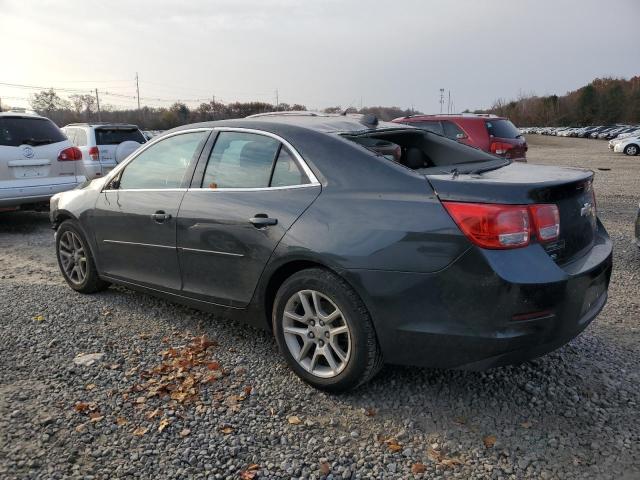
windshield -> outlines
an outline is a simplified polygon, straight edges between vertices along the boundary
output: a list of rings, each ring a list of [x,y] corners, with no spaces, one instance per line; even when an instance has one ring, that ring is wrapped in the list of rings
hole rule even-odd
[[[521,134],[511,121],[504,119],[500,119],[496,120],[489,120],[485,122],[489,135],[496,138],[513,139],[520,138]]]
[[[16,147],[22,145],[40,146],[64,141],[65,137],[61,130],[51,121],[45,118],[9,117],[0,117],[0,145]]]
[[[139,143],[145,143],[146,140],[143,134],[136,128],[129,129],[115,128],[101,128],[95,130],[96,142],[97,145],[117,145],[126,141],[135,141]]]

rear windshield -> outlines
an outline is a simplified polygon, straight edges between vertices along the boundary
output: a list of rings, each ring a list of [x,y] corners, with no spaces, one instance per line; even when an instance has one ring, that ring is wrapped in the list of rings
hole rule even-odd
[[[117,145],[125,141],[135,141],[139,143],[145,143],[146,140],[142,133],[137,129],[119,129],[101,128],[95,130],[96,142],[97,145]]]
[[[0,117],[0,145],[5,146],[12,146],[29,145],[34,146],[45,145],[64,141],[65,137],[61,130],[51,121],[47,119],[41,118],[9,117]]]
[[[511,121],[504,119],[498,120],[490,120],[486,121],[487,130],[490,136],[498,138],[513,139],[521,137],[521,134]]]

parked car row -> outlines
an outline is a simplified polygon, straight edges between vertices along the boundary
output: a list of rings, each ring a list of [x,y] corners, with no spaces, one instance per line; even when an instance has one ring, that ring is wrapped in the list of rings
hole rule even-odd
[[[44,208],[53,194],[74,188],[86,181],[103,176],[147,140],[136,125],[107,123],[83,123],[69,124],[61,129],[49,119],[24,110],[0,113],[0,211],[21,208]]]
[[[617,153],[624,153],[627,155],[636,155],[640,154],[640,125],[615,125],[613,126],[564,127],[529,127],[520,129],[521,134],[531,134],[550,135],[564,137],[571,137],[601,139],[609,139],[608,148]]]
[[[548,135],[566,137],[572,137],[598,139],[606,139],[608,140],[620,138],[624,135],[640,134],[640,125],[601,125],[599,126],[573,127],[572,126],[550,127],[533,127],[521,128],[520,132],[524,134],[533,134]]]

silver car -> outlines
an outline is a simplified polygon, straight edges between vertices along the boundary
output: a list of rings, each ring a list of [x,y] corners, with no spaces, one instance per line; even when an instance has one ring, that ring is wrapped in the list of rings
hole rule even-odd
[[[81,155],[79,150],[73,146],[58,127],[49,119],[35,115],[20,113],[5,112],[0,114],[0,211],[47,203],[50,197],[59,192],[73,189],[86,180],[78,165]]]

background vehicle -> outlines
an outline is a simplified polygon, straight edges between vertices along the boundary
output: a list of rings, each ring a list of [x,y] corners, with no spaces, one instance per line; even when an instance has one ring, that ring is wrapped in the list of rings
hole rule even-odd
[[[632,136],[626,138],[619,142],[615,144],[613,150],[618,153],[622,152],[626,154],[631,156],[640,154],[640,136]]]
[[[85,294],[108,287],[108,282],[121,283],[200,308],[221,311],[264,328],[272,328],[282,354],[294,372],[315,387],[336,391],[351,388],[374,376],[384,360],[391,363],[478,369],[515,362],[550,352],[581,332],[605,305],[611,269],[612,243],[596,216],[591,172],[578,169],[529,165],[502,159],[430,132],[397,123],[378,122],[373,116],[274,115],[248,119],[201,123],[176,129],[144,146],[106,176],[72,192],[56,195],[51,204],[59,266],[70,287]]]
[[[520,132],[508,119],[491,115],[462,114],[454,115],[416,115],[407,117],[395,118],[393,122],[406,124],[443,135],[467,145],[472,146],[493,154],[518,161],[526,161],[527,144]]]
[[[65,137],[59,128],[49,119],[37,115],[5,112],[0,114],[0,210],[8,209],[37,207],[47,202],[53,194],[74,188],[85,180],[78,167],[80,152]]]
[[[82,152],[82,159],[81,164],[87,178],[91,179],[99,177],[107,173],[143,143],[147,142],[146,138],[136,125],[128,124],[92,123],[78,123],[67,125],[62,129],[69,139]]]

